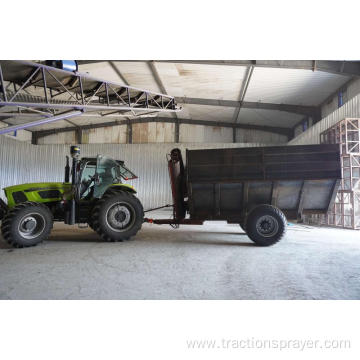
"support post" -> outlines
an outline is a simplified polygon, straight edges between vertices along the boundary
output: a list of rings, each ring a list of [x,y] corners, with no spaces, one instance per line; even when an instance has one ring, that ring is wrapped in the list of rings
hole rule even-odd
[[[306,179],[305,181],[303,181],[299,195],[297,210],[297,219],[299,222],[303,222],[303,207],[307,189],[306,190],[307,183]]]
[[[44,94],[46,103],[48,104],[50,102],[48,101],[47,86],[46,77],[45,70],[44,68],[41,68],[43,80]]]
[[[175,143],[179,143],[179,139],[180,127],[179,121],[176,117],[175,124],[174,140]]]
[[[128,120],[127,127],[127,142],[128,144],[132,144],[132,125],[130,121],[131,120]]]
[[[35,132],[32,132],[32,136],[31,143],[34,145],[38,145],[38,136],[37,132],[33,131]]]
[[[79,127],[78,127],[75,132],[76,136],[76,141],[78,144],[82,144],[82,129]]]

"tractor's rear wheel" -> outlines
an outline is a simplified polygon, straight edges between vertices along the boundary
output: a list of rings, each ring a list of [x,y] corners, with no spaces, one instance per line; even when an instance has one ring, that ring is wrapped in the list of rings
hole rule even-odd
[[[89,226],[97,232],[104,241],[124,241],[135,235],[140,229],[142,225],[144,216],[143,208],[141,202],[131,193],[124,191],[118,191],[105,194],[102,199],[97,202],[93,209],[89,222]]]
[[[14,208],[7,212],[2,222],[1,230],[4,238],[8,243],[14,247],[19,248],[33,246],[47,239],[51,231],[53,224],[53,216],[50,210],[45,205],[32,202],[24,202],[14,207]]]

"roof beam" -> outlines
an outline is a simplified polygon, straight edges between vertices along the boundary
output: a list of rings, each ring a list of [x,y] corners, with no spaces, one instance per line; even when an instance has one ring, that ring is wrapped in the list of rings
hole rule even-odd
[[[168,94],[165,87],[163,82],[157,69],[154,61],[148,61],[147,63],[150,69],[154,79],[160,90],[160,92],[166,95]],[[177,143],[179,142],[179,122],[175,122],[174,142]],[[176,119],[178,118],[177,114],[176,113],[172,113],[172,117]]]
[[[318,60],[153,60],[156,62],[179,63],[189,64],[212,65],[239,66],[248,66],[263,67],[276,68],[299,69],[327,72],[347,76],[360,76],[360,61],[340,61]],[[92,60],[82,60],[78,61],[79,65],[97,62]],[[144,62],[144,60],[116,60],[114,61],[139,62]],[[103,61],[97,61],[102,63]]]
[[[236,128],[243,129],[247,129],[258,130],[290,136],[292,130],[291,128],[256,125],[226,122],[222,122],[205,120],[181,119],[177,119],[169,117],[145,117],[143,118],[138,118],[131,120],[131,124],[144,123],[154,122],[173,123],[197,125],[217,127]],[[100,128],[113,126],[126,125],[130,122],[127,120],[122,120],[118,121],[108,122],[102,123],[92,124],[75,127],[59,128],[44,130],[36,131],[36,136],[38,138],[54,134],[72,131],[75,131],[79,129],[84,130]]]
[[[119,78],[125,85],[130,86],[128,82],[120,71],[117,67],[115,63],[112,61],[108,61],[109,64],[118,76]]]
[[[289,104],[280,104],[257,102],[226,100],[208,99],[200,98],[180,97],[176,97],[177,103],[188,104],[202,105],[211,106],[238,107],[253,109],[276,110],[312,116],[312,115],[318,111],[318,107],[314,106],[295,105]]]
[[[164,85],[162,81],[155,65],[154,61],[147,61],[148,66],[157,85],[160,90],[160,92],[166,95],[167,93],[167,92]]]
[[[244,79],[242,84],[239,99],[239,105],[236,109],[233,116],[233,122],[235,123],[237,122],[239,117],[240,111],[243,106],[244,99],[252,76],[254,67],[253,66],[249,66],[247,69],[247,71]]]

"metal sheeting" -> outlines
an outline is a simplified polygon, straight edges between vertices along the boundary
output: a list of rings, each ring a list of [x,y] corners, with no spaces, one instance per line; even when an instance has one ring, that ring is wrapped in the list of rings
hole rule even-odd
[[[171,202],[171,196],[166,159],[166,155],[173,148],[178,146],[184,153],[186,148],[191,149],[247,147],[261,146],[261,143],[248,143],[196,144],[190,144],[81,144],[81,156],[93,156],[101,153],[118,159],[122,159],[140,178],[131,182],[138,191],[138,195],[145,208],[160,206]],[[0,185],[1,189],[6,186],[30,182],[43,181],[63,181],[64,176],[65,156],[69,154],[69,145],[40,145],[36,146],[22,142],[15,141],[0,135],[0,164],[1,168],[0,179]],[[1,190],[1,197],[4,198],[4,194]]]
[[[320,144],[320,133],[326,130],[337,123],[337,122],[346,118],[353,117],[355,118],[360,117],[360,93],[347,102],[342,106],[329,115],[289,142],[288,145],[316,144]]]
[[[0,179],[0,185],[1,189],[6,186],[24,183],[34,181],[57,181],[63,179],[63,175],[59,176],[63,170],[63,165],[58,170],[59,159],[64,156],[64,152],[65,146],[54,146],[47,148],[39,146],[35,146],[24,142],[10,139],[4,136],[0,136],[0,164],[1,168]],[[1,197],[4,197],[2,190]]]
[[[154,62],[167,91],[171,96],[188,97],[217,98],[233,100],[238,100],[241,87],[246,71],[246,67],[208,65],[169,63]],[[123,62],[118,66],[123,70]]]
[[[40,145],[53,144],[72,144],[76,142],[76,135],[74,131],[65,132],[56,134],[49,135],[38,139],[38,144]],[[85,131],[88,132],[88,131],[89,130]]]
[[[233,117],[235,109],[234,107],[214,106],[202,105],[186,104],[182,104],[182,110],[178,114],[178,118],[190,118],[194,120],[222,121],[223,122],[233,122]]]
[[[343,97],[344,102],[347,102],[349,98],[350,99],[359,94],[360,94],[360,79],[358,78],[357,78],[346,84],[346,88],[342,89]],[[326,117],[338,108],[338,98],[337,94],[335,94],[331,101],[328,102],[322,106],[322,117]]]
[[[238,116],[238,123],[242,123],[247,124],[265,126],[269,126],[288,127],[286,128],[292,127],[302,119],[304,115],[275,110],[253,109],[241,108],[240,112]]]
[[[180,124],[180,142],[189,143],[193,142],[208,143],[226,143],[231,143],[233,140],[233,132],[232,128],[216,127],[204,126],[200,125]]]
[[[286,144],[288,140],[288,136],[284,135],[268,132],[256,130],[242,129],[236,129],[236,141],[240,143],[257,143],[270,144],[275,145]]]
[[[297,69],[285,69],[259,68],[255,68],[251,81],[246,94],[245,101],[255,101],[275,103],[293,104],[302,105],[317,105],[323,101],[335,90],[349,80],[349,77],[327,73],[326,72]]]
[[[174,123],[162,123],[153,122],[149,123],[141,123],[132,125],[132,144],[139,143],[170,143],[174,141],[174,137],[175,125]],[[126,128],[125,133],[126,135]]]
[[[96,63],[81,65],[81,72],[89,72],[92,76],[107,79],[115,79],[119,82],[123,82],[119,75],[115,69],[121,74],[122,78],[126,80],[130,84],[135,87],[137,86],[157,92],[161,92],[158,86],[154,80],[151,70],[147,64],[146,61],[142,62],[138,61],[134,62],[122,62],[110,61],[113,65],[112,67],[109,60],[102,63]]]

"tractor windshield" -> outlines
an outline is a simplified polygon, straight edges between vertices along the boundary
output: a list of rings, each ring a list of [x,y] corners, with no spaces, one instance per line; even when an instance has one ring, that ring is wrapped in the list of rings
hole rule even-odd
[[[123,165],[123,163],[106,156],[98,155],[97,159],[96,172],[98,180],[95,184],[94,193],[94,197],[98,198],[102,196],[108,187],[112,184],[121,183],[121,178],[128,180],[137,178],[134,174]]]

